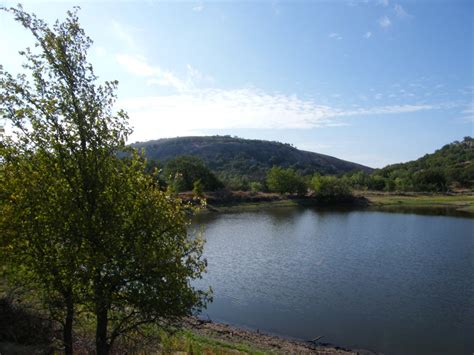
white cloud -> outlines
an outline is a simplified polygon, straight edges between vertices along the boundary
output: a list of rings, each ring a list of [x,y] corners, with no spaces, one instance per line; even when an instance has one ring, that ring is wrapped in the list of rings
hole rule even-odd
[[[131,49],[135,49],[136,47],[136,43],[132,34],[132,32],[137,29],[135,29],[129,26],[119,22],[115,20],[111,20],[111,27],[112,31],[117,38],[121,41],[125,43],[127,47]]]
[[[365,5],[369,3],[369,0],[346,0],[347,5],[354,7],[362,4]]]
[[[272,94],[253,88],[227,90],[218,89],[192,90],[182,94],[159,96],[140,97],[121,100],[118,104],[129,112],[131,123],[135,130],[131,140],[145,140],[182,135],[197,134],[207,130],[246,129],[310,129],[320,127],[330,127],[347,125],[343,118],[359,116],[397,114],[439,109],[444,107],[432,105],[397,105],[351,109],[345,109],[319,104],[313,100],[302,99],[295,95]]]
[[[404,10],[404,8],[399,4],[395,4],[394,6],[394,10],[396,14],[399,18],[407,18],[411,16]]]
[[[213,130],[240,129],[309,129],[319,127],[330,127],[346,125],[342,118],[358,116],[398,114],[449,108],[447,104],[440,105],[412,104],[369,107],[341,108],[319,103],[312,99],[302,99],[295,95],[286,95],[275,93],[268,93],[255,88],[231,89],[201,89],[195,84],[213,80],[188,64],[186,79],[179,78],[171,72],[154,65],[149,65],[145,57],[120,54],[115,59],[132,74],[146,79],[148,84],[156,84],[173,88],[178,92],[174,94],[131,98],[120,101],[119,105],[129,112],[135,131],[131,138],[135,140],[144,140],[182,135],[201,134],[206,131]],[[382,94],[375,92],[372,97],[377,100],[382,99]],[[359,99],[368,103],[369,97],[360,94]],[[328,37],[337,39],[338,33],[332,33]],[[406,94],[405,89],[400,89],[401,94]]]
[[[474,102],[470,102],[472,103],[468,104],[466,109],[462,111],[463,116],[463,120],[465,121],[474,123]]]
[[[372,37],[372,32],[368,31],[364,34],[364,36],[367,40],[368,39]]]
[[[131,73],[138,76],[147,77],[153,76],[161,74],[162,70],[158,67],[153,67],[147,64],[145,57],[136,56],[132,56],[124,54],[117,54],[116,58],[119,64],[123,66]]]
[[[337,40],[341,40],[343,37],[337,33],[333,32],[334,33],[330,33],[328,36],[329,38]]]
[[[95,46],[95,52],[94,50],[95,55],[97,55],[99,57],[103,57],[107,55],[107,50],[105,48],[101,46],[97,46],[96,48]]]
[[[371,115],[399,114],[406,113],[410,113],[422,111],[432,110],[444,108],[444,105],[435,105],[421,104],[419,105],[405,104],[403,105],[394,105],[377,107],[367,108],[363,108],[351,111],[344,111],[340,113],[340,116],[348,116]]]
[[[198,12],[199,12],[203,11],[204,7],[202,3],[201,3],[197,4],[197,5],[193,7],[193,11]]]
[[[157,66],[153,66],[149,65],[144,57],[138,56],[132,56],[125,54],[118,54],[116,58],[119,64],[123,66],[128,72],[137,76],[148,78],[147,84],[157,84],[163,86],[171,87],[181,92],[188,90],[192,87],[192,82],[182,80],[169,71],[164,70]]]
[[[389,4],[389,0],[377,0],[377,4],[381,5],[385,7],[387,7]]]
[[[244,89],[226,90],[216,89],[196,90],[185,94],[136,98],[121,101],[119,105],[128,110],[134,126],[137,139],[147,139],[156,138],[162,130],[169,132],[174,130],[178,131],[183,127],[190,131],[212,129],[235,129],[239,128],[260,129],[302,129],[323,126],[335,123],[329,118],[338,114],[335,110],[327,106],[316,104],[312,101],[300,99],[294,95],[289,96],[277,94],[269,94],[257,89],[248,88]]]
[[[188,63],[186,69],[186,74],[184,79],[179,77],[172,72],[161,68],[160,66],[148,64],[147,60],[145,57],[137,55],[117,54],[116,57],[117,62],[122,66],[130,73],[136,76],[145,78],[147,79],[146,83],[150,85],[158,85],[172,88],[180,92],[186,92],[195,89],[198,84],[213,84],[215,79],[210,76],[205,75]]]
[[[386,16],[382,16],[378,21],[379,25],[383,28],[388,28],[392,23],[390,19]]]
[[[277,1],[272,1],[271,6],[273,13],[275,16],[279,16],[281,13],[281,9]]]

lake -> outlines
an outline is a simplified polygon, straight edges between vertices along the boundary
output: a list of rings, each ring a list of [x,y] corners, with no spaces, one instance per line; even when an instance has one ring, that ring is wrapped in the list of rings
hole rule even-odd
[[[455,217],[369,211],[323,211],[310,208],[289,207],[247,212],[202,215],[195,217],[194,228],[203,228],[206,241],[205,254],[208,261],[208,273],[195,285],[199,287],[213,286],[214,300],[203,313],[204,318],[283,336],[307,340],[322,335],[321,341],[357,349],[367,349],[388,354],[472,354],[474,350],[474,219]]]

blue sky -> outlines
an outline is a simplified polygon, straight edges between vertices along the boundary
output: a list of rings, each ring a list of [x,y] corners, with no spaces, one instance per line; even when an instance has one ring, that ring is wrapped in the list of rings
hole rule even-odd
[[[126,109],[135,130],[130,142],[173,136],[225,134],[293,143],[298,148],[323,153],[374,167],[415,159],[452,141],[474,134],[474,1],[441,0],[407,1],[381,0],[300,1],[282,2],[278,1],[162,2],[150,1],[31,1],[22,3],[26,9],[49,21],[64,17],[65,11],[79,4],[81,24],[94,42],[89,58],[101,80],[119,79],[118,107]],[[28,34],[5,13],[0,15],[0,61],[9,72],[21,71],[17,51],[32,43]],[[18,1],[0,1],[0,5],[13,6]]]

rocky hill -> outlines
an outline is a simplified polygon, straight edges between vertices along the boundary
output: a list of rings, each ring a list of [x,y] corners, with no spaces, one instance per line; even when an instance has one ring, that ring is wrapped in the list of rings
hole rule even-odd
[[[228,136],[195,136],[193,137],[182,137],[134,143],[132,146],[139,149],[143,148],[148,159],[157,160],[162,163],[177,156],[184,155],[198,156],[202,161],[223,180],[227,181],[234,178],[245,179],[252,181],[264,179],[268,170],[274,166],[289,167],[293,168],[301,174],[306,175],[318,172],[324,174],[337,174],[360,170],[371,173],[371,168],[358,164],[342,160],[331,156],[297,149],[289,144],[271,141],[245,139]]]

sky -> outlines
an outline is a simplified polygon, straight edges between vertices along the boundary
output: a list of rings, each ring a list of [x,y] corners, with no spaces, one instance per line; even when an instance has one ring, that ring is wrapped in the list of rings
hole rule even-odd
[[[24,1],[23,8],[50,22],[64,18],[66,11],[78,4],[81,8],[79,15],[81,25],[94,41],[88,60],[92,63],[100,81],[119,79],[117,107],[128,111],[134,131],[129,142],[190,135],[229,135],[255,139],[273,140],[292,144],[298,148],[325,154],[373,167],[416,159],[464,136],[474,136],[474,1],[448,0],[397,1],[393,0],[273,1],[104,1]],[[7,14],[2,12],[0,16],[0,63],[13,74],[22,70],[18,51],[33,43],[30,35]],[[0,1],[0,6],[15,6],[17,1]]]

